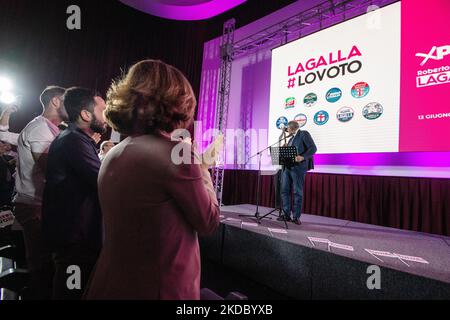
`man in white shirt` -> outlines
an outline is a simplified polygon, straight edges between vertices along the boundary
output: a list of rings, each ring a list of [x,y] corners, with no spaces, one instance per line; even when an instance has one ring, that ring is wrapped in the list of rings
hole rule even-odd
[[[30,296],[34,299],[50,299],[52,290],[53,265],[50,251],[44,243],[41,228],[41,216],[42,198],[45,181],[45,174],[48,150],[50,145],[60,131],[58,127],[62,121],[66,121],[68,117],[63,104],[62,97],[65,92],[65,88],[50,86],[45,89],[40,96],[40,101],[43,107],[43,113],[31,121],[20,133],[18,141],[18,156],[15,185],[17,193],[13,201],[15,205],[15,216],[23,230],[28,266],[31,276]]]

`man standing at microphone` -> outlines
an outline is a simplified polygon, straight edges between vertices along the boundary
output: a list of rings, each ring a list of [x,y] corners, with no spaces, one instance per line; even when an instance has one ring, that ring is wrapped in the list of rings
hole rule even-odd
[[[281,189],[282,207],[284,215],[277,219],[283,221],[281,220],[291,221],[296,224],[301,224],[300,220],[303,196],[303,188],[306,172],[314,168],[313,160],[313,156],[316,152],[317,148],[309,132],[307,131],[300,130],[299,125],[296,121],[289,121],[287,131],[292,136],[288,141],[287,146],[295,146],[297,149],[297,155],[295,161],[296,162],[283,164],[281,183]],[[291,185],[293,188],[294,200],[293,213],[293,217],[291,220]]]

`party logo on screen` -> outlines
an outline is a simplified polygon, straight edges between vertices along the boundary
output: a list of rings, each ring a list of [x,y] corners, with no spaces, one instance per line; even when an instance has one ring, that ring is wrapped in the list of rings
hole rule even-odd
[[[421,70],[417,71],[416,84],[416,88],[426,87],[435,85],[450,84],[450,66],[442,66],[442,67],[431,69],[425,70]]]
[[[296,101],[295,97],[290,97],[285,100],[285,109],[287,109],[295,107],[296,103]]]
[[[423,58],[422,63],[421,61],[420,65],[423,66],[426,64],[429,59],[438,61],[439,60],[443,60],[446,55],[450,55],[450,45],[445,45],[443,46],[433,46],[428,53],[416,53],[415,56]]]
[[[329,119],[329,115],[326,111],[322,110],[318,112],[314,115],[314,123],[317,125],[322,125],[326,124]]]
[[[294,121],[296,121],[299,125],[300,128],[304,126],[307,122],[307,116],[304,114],[301,113],[295,116]]]
[[[341,122],[346,122],[350,121],[353,117],[354,115],[354,111],[352,108],[348,107],[343,107],[338,110],[336,116],[337,116],[337,120]]]
[[[337,102],[341,97],[342,95],[342,91],[338,88],[331,88],[326,94],[326,100],[331,103]]]
[[[306,107],[311,107],[315,105],[317,101],[317,95],[314,93],[308,93],[304,98],[303,102]]]
[[[279,118],[278,118],[276,122],[276,126],[279,130],[280,129],[287,127],[288,121],[289,120],[285,117],[283,116]]]
[[[446,84],[450,84],[450,65],[441,65],[440,67],[417,70],[416,83],[417,88]],[[424,53],[416,53],[416,57],[424,58],[420,64],[421,68],[425,66],[429,60],[433,60],[437,62],[444,59],[447,55],[450,55],[450,45],[446,45],[444,46],[433,46],[428,54]]]
[[[365,97],[369,93],[370,87],[367,82],[358,82],[352,87],[351,92],[352,96],[355,98],[361,98]]]
[[[371,102],[364,107],[362,113],[365,118],[369,120],[373,120],[378,118],[382,115],[383,111],[383,108],[381,104],[376,102]]]

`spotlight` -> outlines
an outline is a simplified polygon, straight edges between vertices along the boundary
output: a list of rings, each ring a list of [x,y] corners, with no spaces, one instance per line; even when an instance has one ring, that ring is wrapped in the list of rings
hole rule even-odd
[[[0,95],[0,102],[8,105],[16,102],[16,96],[15,96],[10,92],[2,92]]]
[[[12,83],[9,79],[2,77],[0,77],[0,92],[6,92],[11,90],[12,88]]]

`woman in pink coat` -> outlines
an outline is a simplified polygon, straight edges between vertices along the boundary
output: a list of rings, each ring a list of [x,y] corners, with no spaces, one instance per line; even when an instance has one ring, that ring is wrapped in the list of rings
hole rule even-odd
[[[197,235],[212,234],[219,224],[219,209],[207,167],[199,163],[195,152],[188,154],[183,164],[173,159],[177,154],[172,152],[179,141],[171,141],[170,132],[188,127],[192,122],[196,104],[196,100],[189,82],[179,70],[160,61],[146,60],[133,65],[125,77],[112,85],[108,92],[107,107],[104,114],[109,124],[117,131],[129,136],[112,149],[103,161],[98,180],[99,197],[104,220],[104,245],[85,296],[88,299],[200,299],[200,255]]]

